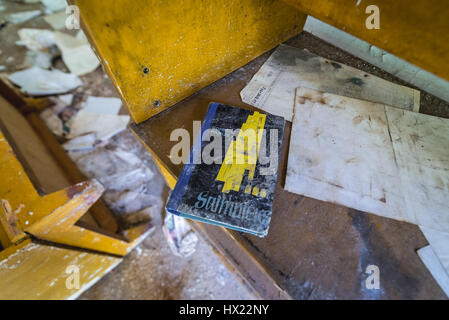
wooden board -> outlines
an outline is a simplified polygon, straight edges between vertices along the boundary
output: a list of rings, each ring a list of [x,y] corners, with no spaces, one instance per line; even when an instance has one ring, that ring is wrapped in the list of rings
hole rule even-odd
[[[418,90],[399,85],[359,70],[331,60],[323,58],[307,51],[281,44],[274,52],[241,93],[242,100],[246,103],[262,109],[267,112],[282,116],[288,121],[292,120],[294,105],[295,89],[300,86],[330,93],[386,104],[408,110],[419,111],[420,103],[420,94]]]
[[[356,209],[416,224],[440,231],[449,232],[449,204],[446,199],[449,192],[449,120],[383,105],[322,92],[301,87],[296,90],[296,103],[293,124],[286,183],[285,187],[288,191],[326,201],[333,202]]]
[[[266,238],[250,236],[212,226],[204,229],[211,242],[221,243],[220,255],[230,263],[251,286],[262,297],[270,297],[274,291],[264,291],[268,286],[261,287],[258,274],[261,267],[272,280],[271,288],[277,287],[291,297],[297,299],[335,298],[340,299],[394,299],[445,298],[444,294],[414,251],[428,244],[417,226],[373,215],[293,194],[283,190],[291,126],[287,124],[284,137],[270,231]],[[241,101],[239,93],[243,89],[269,56],[269,52],[168,110],[138,125],[130,126],[147,148],[152,150],[174,179],[180,174],[183,165],[174,165],[169,158],[171,148],[178,142],[170,140],[170,133],[177,128],[186,128],[192,136],[192,120],[203,120],[209,102],[214,101],[256,110]],[[381,290],[368,290],[364,287],[366,266],[372,264],[379,265],[381,272]],[[307,37],[303,35],[290,40],[288,44],[296,47],[307,46]],[[319,46],[346,59],[350,56],[321,42]],[[229,242],[237,242],[241,250],[228,250]],[[361,61],[350,58],[354,65]]]
[[[135,122],[139,123],[160,112],[224,76],[280,43],[299,33],[307,16],[279,0],[227,0],[212,0],[205,2],[201,0],[187,0],[167,1],[145,0],[136,1],[120,0],[108,1],[70,0],[79,7],[84,30],[100,57],[104,67],[112,80]]]

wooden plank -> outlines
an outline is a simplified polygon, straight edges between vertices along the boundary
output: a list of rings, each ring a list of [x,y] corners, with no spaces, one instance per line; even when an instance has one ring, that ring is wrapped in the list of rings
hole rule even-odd
[[[303,12],[351,34],[436,75],[449,80],[449,66],[447,62],[449,58],[449,9],[447,2],[438,0],[416,1],[412,4],[407,0],[388,1],[384,0],[374,0],[369,2],[336,0],[282,0]],[[376,5],[379,11],[380,22],[379,29],[368,29],[365,22],[372,12],[366,14],[366,8],[370,5]]]
[[[213,232],[205,230],[210,239],[223,244],[223,249],[218,252],[239,275],[258,282],[260,278],[256,273],[262,268],[279,288],[295,299],[331,298],[362,299],[394,299],[445,298],[444,294],[432,278],[414,251],[428,244],[416,226],[357,211],[289,193],[283,189],[284,185],[291,125],[287,123],[281,155],[272,219],[268,236],[264,238],[246,235],[212,226]],[[269,56],[269,52],[170,109],[138,125],[132,124],[131,128],[144,144],[156,154],[165,168],[175,176],[180,174],[183,165],[174,165],[169,158],[171,148],[178,142],[169,140],[173,129],[182,128],[188,130],[192,138],[192,120],[203,120],[208,104],[213,101],[261,111],[242,102],[239,94]],[[368,264],[377,264],[381,270],[381,291],[367,290],[363,285],[367,276],[365,271]],[[287,42],[291,46],[316,48],[316,43],[303,34]],[[233,241],[245,249],[236,254],[227,252],[228,241]],[[345,58],[345,53],[320,42],[319,48]],[[363,64],[358,60],[351,58],[352,66]],[[265,297],[261,288],[257,295]],[[240,263],[245,259],[254,263]],[[258,269],[253,270],[253,265],[259,265]]]
[[[449,189],[449,120],[417,113],[384,105],[322,92],[301,87],[296,90],[296,104],[292,132],[292,141],[289,158],[285,190],[321,200],[333,202],[360,210],[442,231],[449,232],[449,205],[446,200]]]
[[[70,184],[80,183],[80,182],[88,180],[81,172],[56,139],[54,135],[36,113],[31,113],[27,115],[27,119],[30,124],[44,142],[46,146],[66,175]],[[93,204],[89,211],[98,225],[109,232],[118,232],[119,227],[113,215],[102,200],[100,199],[95,203]]]
[[[138,123],[162,111],[222,77],[301,31],[306,18],[304,14],[277,0],[231,0],[224,2],[220,0],[205,1],[197,0],[184,0],[164,2],[153,0],[134,1],[118,0],[107,2],[84,0],[69,1],[79,7],[84,30],[100,57],[104,67],[117,88],[134,121]]]
[[[57,247],[28,242],[5,259],[0,259],[0,299],[13,300],[19,299],[32,300],[51,300],[74,299],[104,276],[121,262],[121,258]],[[75,277],[79,276],[79,284]]]
[[[302,86],[308,88],[335,94],[386,104],[408,110],[419,111],[420,103],[420,91],[399,85],[332,60],[323,58],[310,52],[286,45],[280,45],[248,84],[241,92],[242,100],[246,103],[262,109],[270,113],[284,117],[288,121],[292,120],[296,87]]]

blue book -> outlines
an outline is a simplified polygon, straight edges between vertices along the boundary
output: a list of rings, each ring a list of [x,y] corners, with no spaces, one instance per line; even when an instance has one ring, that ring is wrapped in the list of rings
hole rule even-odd
[[[277,179],[278,165],[283,136],[285,120],[281,117],[217,103],[211,103],[201,127],[201,134],[196,138],[188,160],[166,205],[166,211],[190,219],[253,234],[262,237],[267,236],[272,213],[272,209]]]

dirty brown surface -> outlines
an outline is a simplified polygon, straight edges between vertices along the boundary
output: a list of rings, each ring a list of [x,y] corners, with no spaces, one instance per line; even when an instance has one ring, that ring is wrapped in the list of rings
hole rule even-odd
[[[295,299],[445,299],[446,297],[417,255],[416,250],[425,246],[427,242],[417,226],[357,211],[333,204],[289,193],[283,190],[291,126],[288,122],[285,132],[276,192],[270,229],[267,237],[260,238],[237,232],[230,232],[221,236],[235,239],[261,264],[279,286]],[[203,119],[209,103],[213,101],[250,109],[256,109],[241,101],[239,93],[268,57],[267,53],[161,114],[139,125],[132,125],[132,129],[161,160],[167,169],[175,175],[179,175],[183,167],[172,164],[168,157],[171,148],[176,142],[169,142],[170,131],[182,127],[188,130],[192,137],[192,121]],[[360,69],[399,84],[407,84],[377,68],[354,57],[349,54],[318,39],[307,33],[303,33],[287,42],[287,44],[309,50],[322,56]],[[449,111],[447,103],[438,100],[434,108],[434,98],[426,93],[422,93],[421,109],[425,112],[448,117]],[[365,281],[368,276],[365,272],[368,265],[379,266],[381,288],[377,290],[366,290]],[[244,258],[245,252],[233,253],[223,251],[223,256],[239,268],[244,268],[240,263]],[[247,281],[257,289],[258,280],[249,269],[244,269],[249,274]],[[211,238],[217,235],[210,233]]]

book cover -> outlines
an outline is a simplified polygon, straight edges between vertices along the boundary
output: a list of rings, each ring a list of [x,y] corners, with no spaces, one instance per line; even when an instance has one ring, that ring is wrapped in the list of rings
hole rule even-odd
[[[166,208],[168,212],[179,215],[183,217],[221,226],[263,237],[268,233],[277,178],[278,165],[284,130],[284,118],[277,116],[244,109],[217,103],[211,103],[201,127],[201,133],[196,138],[188,160],[167,203]]]

